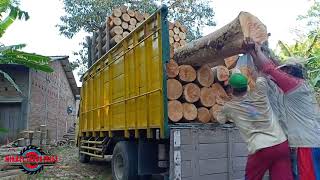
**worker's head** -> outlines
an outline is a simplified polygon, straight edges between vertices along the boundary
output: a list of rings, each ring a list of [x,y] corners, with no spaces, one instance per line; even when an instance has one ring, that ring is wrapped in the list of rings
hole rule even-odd
[[[291,58],[287,60],[289,62],[285,64],[278,67],[281,70],[297,78],[304,79],[306,78],[306,75],[304,66],[301,63],[305,61],[303,59],[295,58]]]
[[[229,80],[229,84],[232,90],[232,94],[235,96],[242,96],[246,94],[248,87],[248,81],[247,77],[240,73],[234,73],[230,76]]]

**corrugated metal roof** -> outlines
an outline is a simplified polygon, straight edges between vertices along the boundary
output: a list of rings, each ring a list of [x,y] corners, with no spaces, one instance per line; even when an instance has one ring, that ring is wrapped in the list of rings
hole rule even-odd
[[[80,95],[80,87],[78,87],[74,76],[73,74],[69,60],[69,56],[50,56],[51,60],[54,61],[60,61],[61,64],[64,70],[68,81],[70,85],[74,96]]]

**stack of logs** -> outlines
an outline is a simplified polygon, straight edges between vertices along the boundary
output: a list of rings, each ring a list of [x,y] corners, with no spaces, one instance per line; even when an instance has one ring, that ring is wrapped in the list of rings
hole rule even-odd
[[[167,88],[168,108],[168,113],[169,119],[173,122],[183,122],[198,121],[203,123],[216,122],[217,114],[221,109],[226,101],[230,101],[230,98],[226,92],[226,87],[229,76],[229,69],[224,66],[219,66],[212,68],[207,65],[204,65],[200,67],[193,67],[189,65],[179,65],[174,60],[170,60],[167,64]]]
[[[97,31],[94,31],[92,37],[87,37],[88,50],[89,60],[89,67],[96,61],[100,58],[114,46],[118,43],[131,32],[137,27],[146,19],[150,16],[146,13],[140,13],[142,12],[132,10],[125,6],[121,6],[121,7],[113,9],[111,16],[107,18],[105,23],[101,25]]]
[[[118,43],[131,32],[137,27],[141,24],[142,20],[143,21],[150,16],[149,15],[145,13],[145,14],[140,13],[140,12],[129,9],[125,6],[121,6],[120,8],[117,8],[113,10],[112,16],[109,17],[107,22],[109,26],[110,32],[110,45],[111,47]]]
[[[180,22],[177,21],[173,23],[169,23],[169,35],[170,45],[175,49],[186,44],[186,36],[187,28],[180,23]]]

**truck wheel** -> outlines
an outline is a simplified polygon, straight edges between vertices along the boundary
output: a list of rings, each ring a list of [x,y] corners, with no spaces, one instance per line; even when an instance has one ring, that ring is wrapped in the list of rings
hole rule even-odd
[[[85,154],[80,153],[80,149],[79,152],[79,161],[82,163],[88,163],[90,160],[90,156]]]
[[[134,180],[138,179],[137,170],[138,163],[137,160],[137,144],[133,142],[121,141],[116,144],[116,145],[113,151],[112,160],[112,176],[114,180]]]

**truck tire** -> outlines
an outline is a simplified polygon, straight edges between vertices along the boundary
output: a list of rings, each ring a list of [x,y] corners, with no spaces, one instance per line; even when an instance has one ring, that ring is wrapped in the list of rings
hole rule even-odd
[[[113,151],[112,160],[111,167],[112,165],[112,174],[113,180],[137,180],[138,178],[137,165],[138,167],[137,156],[138,156],[137,149],[137,144],[133,142],[121,141],[116,144],[116,145]]]
[[[80,148],[79,151],[79,161],[82,163],[88,163],[90,160],[90,156],[85,154],[80,153]]]

